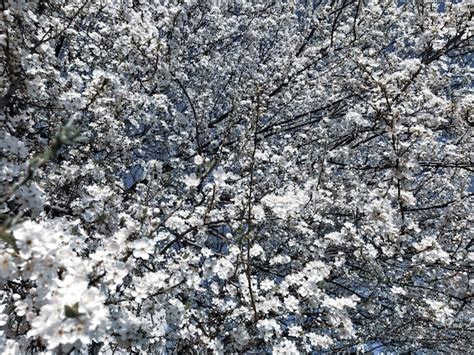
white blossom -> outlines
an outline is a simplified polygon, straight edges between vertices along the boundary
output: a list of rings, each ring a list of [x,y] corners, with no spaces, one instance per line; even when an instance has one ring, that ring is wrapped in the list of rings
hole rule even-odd
[[[392,1],[339,1],[213,2],[186,1],[180,5],[153,1],[18,1],[3,1],[0,7],[0,320],[0,354],[44,353],[151,354],[182,352],[307,354],[351,351],[468,353],[472,346],[471,282],[472,266],[472,82],[471,13],[465,1],[423,7]]]

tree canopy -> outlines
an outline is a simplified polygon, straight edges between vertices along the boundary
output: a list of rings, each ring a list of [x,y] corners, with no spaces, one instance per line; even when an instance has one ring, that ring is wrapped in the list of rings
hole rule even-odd
[[[0,9],[0,352],[5,353],[111,354],[193,352],[290,354],[373,350],[466,353],[473,348],[472,130],[473,122],[473,10],[469,1],[432,3],[384,0],[284,1],[1,0]]]

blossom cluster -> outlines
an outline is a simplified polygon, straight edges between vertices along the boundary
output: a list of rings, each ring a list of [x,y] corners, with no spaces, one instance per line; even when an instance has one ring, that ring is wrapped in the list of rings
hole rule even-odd
[[[0,2],[0,353],[10,354],[263,353],[288,354],[357,351],[468,353],[473,347],[472,316],[472,139],[472,13],[465,2],[446,1],[440,6],[388,0],[297,2],[222,2],[217,7],[205,1],[139,1],[36,0]]]

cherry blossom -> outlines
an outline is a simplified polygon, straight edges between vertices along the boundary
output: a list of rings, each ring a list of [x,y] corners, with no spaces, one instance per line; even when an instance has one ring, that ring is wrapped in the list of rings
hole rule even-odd
[[[472,102],[472,10],[468,1],[416,2],[384,0],[352,1],[139,1],[35,0],[0,2],[0,348],[1,354],[269,353],[282,354],[380,351],[390,353],[467,353],[474,347],[472,325]]]

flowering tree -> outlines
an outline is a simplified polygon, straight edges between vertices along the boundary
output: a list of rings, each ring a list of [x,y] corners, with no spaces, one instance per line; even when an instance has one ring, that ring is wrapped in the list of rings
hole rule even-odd
[[[472,12],[467,3],[416,4],[385,0],[355,0],[302,2],[225,2],[189,1],[174,5],[157,1],[2,0],[0,16],[0,196],[0,348],[3,353],[70,353],[263,352],[290,354],[315,351],[369,350],[379,347],[396,351],[427,350],[464,353],[473,348],[472,211]]]

